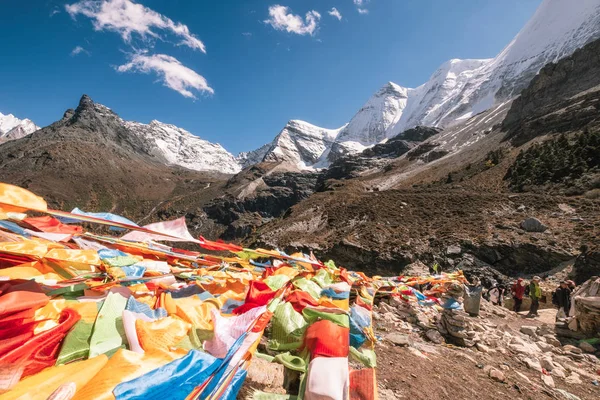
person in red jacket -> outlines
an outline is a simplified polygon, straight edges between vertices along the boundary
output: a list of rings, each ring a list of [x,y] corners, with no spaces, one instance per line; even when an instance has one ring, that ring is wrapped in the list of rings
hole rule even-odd
[[[513,285],[511,289],[511,291],[514,301],[514,311],[518,313],[520,310],[522,304],[525,291],[525,285],[523,284],[523,280],[522,278],[518,278],[518,279]]]

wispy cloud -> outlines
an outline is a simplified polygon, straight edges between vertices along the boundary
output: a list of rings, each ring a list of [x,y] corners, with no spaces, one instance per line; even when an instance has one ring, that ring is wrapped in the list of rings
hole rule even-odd
[[[357,10],[359,14],[367,14],[370,12],[368,11],[370,10],[366,9],[366,5],[371,1],[369,0],[353,0],[353,3],[357,6]]]
[[[342,16],[338,9],[334,7],[328,12],[329,15],[334,17],[341,21],[342,17]]]
[[[180,39],[179,45],[186,46],[207,53],[204,43],[194,35],[190,31],[186,25],[176,22],[165,16],[147,7],[129,0],[83,0],[72,4],[65,5],[66,11],[74,18],[80,14],[92,19],[94,27],[97,31],[107,30],[119,33],[125,42],[129,43],[134,32],[144,39],[149,37],[162,39],[156,30],[161,30],[169,32]]]
[[[251,37],[252,35],[252,33],[250,32],[242,32],[242,35],[247,37]]]
[[[71,51],[70,55],[73,56],[75,56],[83,53],[89,56],[92,54],[81,46],[77,46]]]
[[[317,29],[321,16],[317,11],[313,10],[306,13],[305,20],[299,15],[292,14],[288,7],[277,5],[269,6],[269,16],[271,17],[263,22],[271,25],[274,29],[302,35],[313,35]]]
[[[148,74],[153,73],[157,75],[164,86],[168,87],[176,91],[185,97],[196,99],[196,95],[192,91],[214,94],[214,90],[209,86],[206,79],[191,69],[185,66],[178,60],[171,56],[163,54],[158,54],[148,55],[144,53],[133,54],[128,63],[116,67],[117,71],[122,72],[136,72]]]
[[[59,11],[58,7],[55,7],[52,11],[51,9],[49,16],[52,17],[55,15],[60,13],[60,9]]]

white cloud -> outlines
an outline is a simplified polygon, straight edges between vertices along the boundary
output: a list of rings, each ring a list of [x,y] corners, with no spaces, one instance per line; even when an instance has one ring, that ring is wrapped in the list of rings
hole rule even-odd
[[[248,37],[252,36],[252,33],[250,32],[242,32],[242,35]]]
[[[292,14],[287,7],[279,5],[274,5],[269,7],[269,12],[270,18],[264,22],[271,25],[274,29],[302,35],[308,34],[312,36],[318,28],[318,24],[321,16],[317,11],[313,10],[307,12],[304,21],[301,16]]]
[[[148,74],[152,72],[158,75],[162,83],[166,86],[178,92],[185,97],[197,99],[192,90],[213,94],[214,90],[209,86],[205,78],[189,68],[185,66],[178,60],[171,56],[163,54],[158,54],[148,55],[143,53],[139,53],[132,56],[129,63],[116,67],[117,71],[122,72],[138,72]]]
[[[356,5],[358,13],[361,14],[368,14],[369,12],[367,8],[366,10],[366,5],[371,1],[369,0],[353,0],[353,3]]]
[[[161,30],[168,31],[180,38],[179,44],[207,53],[204,43],[191,33],[186,25],[174,22],[169,18],[142,5],[129,0],[83,0],[76,3],[64,6],[66,10],[74,19],[79,13],[93,20],[95,30],[109,30],[119,33],[125,42],[130,42],[134,32],[144,38],[150,37],[161,38],[154,30]]]
[[[340,20],[342,19],[342,16],[338,9],[334,7],[329,11],[328,10],[328,14]]]
[[[83,53],[89,56],[90,54],[90,52],[80,46],[76,46],[71,52],[70,54],[71,56],[75,56]]]
[[[54,8],[50,13],[49,16],[52,17],[55,15],[60,13],[60,10],[58,8]]]

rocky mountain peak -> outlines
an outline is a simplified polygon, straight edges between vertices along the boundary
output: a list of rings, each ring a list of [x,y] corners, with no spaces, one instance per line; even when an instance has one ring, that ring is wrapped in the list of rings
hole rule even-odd
[[[67,120],[71,118],[72,118],[75,113],[75,111],[73,108],[69,108],[64,112],[62,120]]]
[[[407,89],[393,82],[389,81],[380,89],[375,93],[374,97],[394,96],[402,98],[407,96]]]
[[[77,108],[77,111],[82,110],[86,108],[93,108],[94,104],[95,104],[93,100],[86,94],[83,94],[79,102],[79,104]]]

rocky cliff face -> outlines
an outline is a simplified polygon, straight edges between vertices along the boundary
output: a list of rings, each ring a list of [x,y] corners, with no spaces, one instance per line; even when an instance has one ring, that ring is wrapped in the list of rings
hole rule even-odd
[[[318,173],[309,173],[279,172],[271,170],[273,166],[266,163],[256,165],[245,170],[228,181],[225,187],[225,195],[219,197],[203,208],[208,218],[225,228],[220,237],[227,240],[238,240],[252,234],[258,227],[271,220],[282,216],[294,205],[314,194]]]
[[[546,65],[514,102],[506,118],[503,122],[503,128],[508,131],[507,137],[516,145],[520,145],[537,136],[555,132],[576,131],[585,127],[591,128],[600,124],[597,113],[600,108],[600,39],[578,50],[570,56],[563,59],[557,63],[553,63]]]
[[[596,247],[591,248],[585,248],[577,258],[574,267],[574,276],[575,282],[579,285],[591,278],[600,276],[600,248]]]

